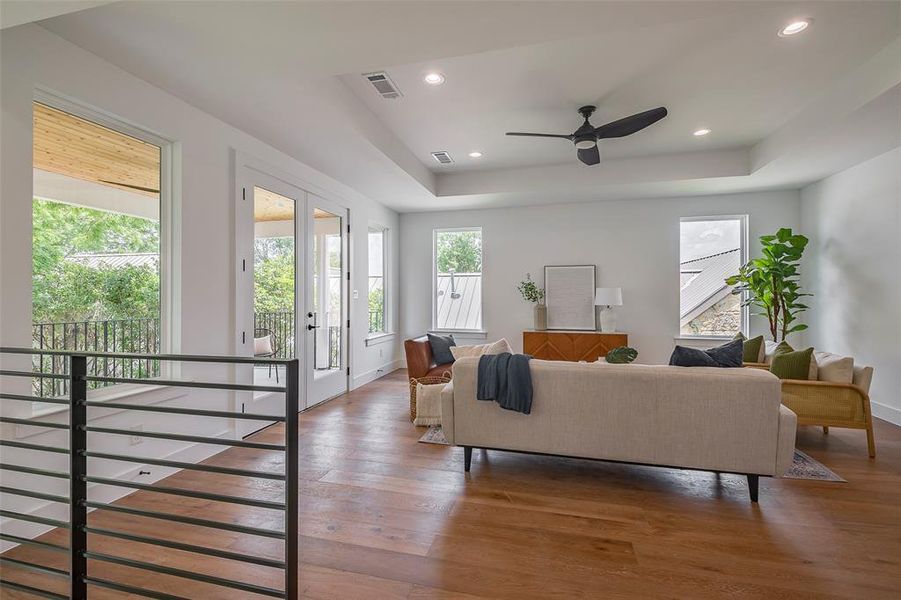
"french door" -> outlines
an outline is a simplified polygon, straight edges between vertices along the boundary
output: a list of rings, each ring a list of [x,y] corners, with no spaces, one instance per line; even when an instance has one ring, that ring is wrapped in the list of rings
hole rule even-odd
[[[300,359],[300,407],[307,408],[347,391],[347,365],[347,209],[328,201],[276,177],[245,166],[239,173],[239,193],[236,210],[236,279],[237,353],[241,355]],[[284,368],[260,366],[240,377],[261,385],[282,385],[287,375]],[[247,412],[262,412],[282,405],[282,398],[270,393],[245,394],[240,401]]]

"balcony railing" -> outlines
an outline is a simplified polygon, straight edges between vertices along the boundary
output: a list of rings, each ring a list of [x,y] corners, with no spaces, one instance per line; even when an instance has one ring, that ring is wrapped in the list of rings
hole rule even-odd
[[[280,311],[258,312],[254,314],[254,329],[267,329],[274,337],[274,349],[276,358],[285,359],[293,358],[295,354],[295,313],[291,310],[284,310]]]
[[[385,331],[384,311],[380,310],[374,310],[376,311],[369,310],[369,333],[381,332]]]
[[[33,349],[72,352],[121,353],[152,355],[160,353],[160,322],[158,318],[93,320],[33,324]],[[88,375],[121,378],[151,378],[160,376],[160,361],[151,358],[97,357],[88,357]],[[56,397],[68,394],[69,380],[37,376],[33,380],[33,395],[40,397]],[[67,374],[68,362],[66,356],[56,353],[33,355],[34,370],[38,372],[54,372]],[[89,383],[90,390],[111,384],[97,381]]]

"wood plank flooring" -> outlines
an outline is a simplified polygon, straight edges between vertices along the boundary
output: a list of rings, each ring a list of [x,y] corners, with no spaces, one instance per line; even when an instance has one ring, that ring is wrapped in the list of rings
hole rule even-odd
[[[406,373],[397,372],[301,415],[300,518],[300,587],[304,598],[322,600],[369,599],[444,600],[580,598],[628,599],[661,598],[873,599],[901,597],[901,428],[877,421],[877,459],[868,459],[863,431],[800,429],[797,446],[848,480],[848,484],[762,478],[759,505],[750,504],[744,477],[475,450],[472,472],[464,474],[462,449],[417,443],[424,430],[409,424]],[[91,525],[274,558],[281,557],[281,541],[174,524],[97,510],[89,515]],[[280,589],[281,571],[91,535],[90,549]],[[284,521],[278,512],[140,491],[116,504],[278,529]],[[189,598],[225,599],[263,597],[91,560],[91,574]],[[160,484],[273,500],[279,499],[282,483],[181,471]],[[208,460],[210,464],[257,469],[282,469],[282,457],[258,450],[230,449]],[[65,569],[65,555],[30,547],[18,547],[6,555]],[[4,566],[4,577],[64,592],[65,581]],[[274,426],[253,437],[261,441],[281,441],[284,431]],[[128,597],[120,593],[91,588],[91,600]],[[65,544],[66,533],[54,530],[41,539]],[[4,591],[3,598],[30,597]]]

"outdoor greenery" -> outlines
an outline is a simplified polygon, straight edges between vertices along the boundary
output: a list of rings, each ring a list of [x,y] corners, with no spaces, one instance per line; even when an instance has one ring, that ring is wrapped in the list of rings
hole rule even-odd
[[[256,313],[265,312],[294,311],[295,277],[295,258],[294,239],[290,237],[283,238],[259,238],[255,239],[254,268],[254,309]]]
[[[482,240],[480,231],[455,231],[453,232],[438,232],[436,244],[437,248],[437,267],[439,273],[448,273],[452,271],[456,273],[480,273],[482,266]]]
[[[739,269],[739,273],[726,279],[727,285],[734,286],[733,294],[749,293],[742,305],[753,305],[760,309],[759,315],[767,317],[771,334],[774,341],[782,341],[791,333],[807,329],[807,325],[796,323],[798,314],[809,308],[799,300],[811,294],[801,292],[799,281],[799,263],[808,240],[805,236],[793,233],[790,228],[782,228],[774,235],[765,235],[760,237],[763,257],[753,259]]]
[[[520,292],[524,300],[533,303],[539,303],[544,299],[545,293],[544,288],[539,288],[535,282],[531,278],[530,274],[528,272],[526,279],[520,282],[517,286],[518,291]]]
[[[33,199],[33,322],[55,322],[155,317],[159,315],[160,299],[159,260],[152,265],[114,267],[103,265],[95,268],[79,262],[78,255],[121,253],[147,253],[158,254],[160,239],[159,221],[112,213],[50,201]]]

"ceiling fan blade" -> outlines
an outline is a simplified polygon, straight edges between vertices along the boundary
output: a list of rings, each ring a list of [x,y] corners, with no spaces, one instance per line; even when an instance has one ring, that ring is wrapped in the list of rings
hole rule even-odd
[[[660,107],[632,115],[603,125],[595,129],[595,134],[598,139],[623,137],[637,132],[664,118],[667,114],[667,109],[664,107]]]
[[[112,184],[117,186],[130,188],[141,191],[153,193],[159,193],[161,190],[146,187],[129,184],[125,183],[106,180],[98,180],[102,183]]]
[[[574,139],[572,135],[545,134],[541,133],[534,133],[512,132],[507,132],[506,135],[511,136],[518,136],[539,137],[560,138],[570,140]]]
[[[600,162],[600,155],[598,147],[595,146],[589,149],[578,149],[577,152],[579,160],[589,166],[597,164]]]

